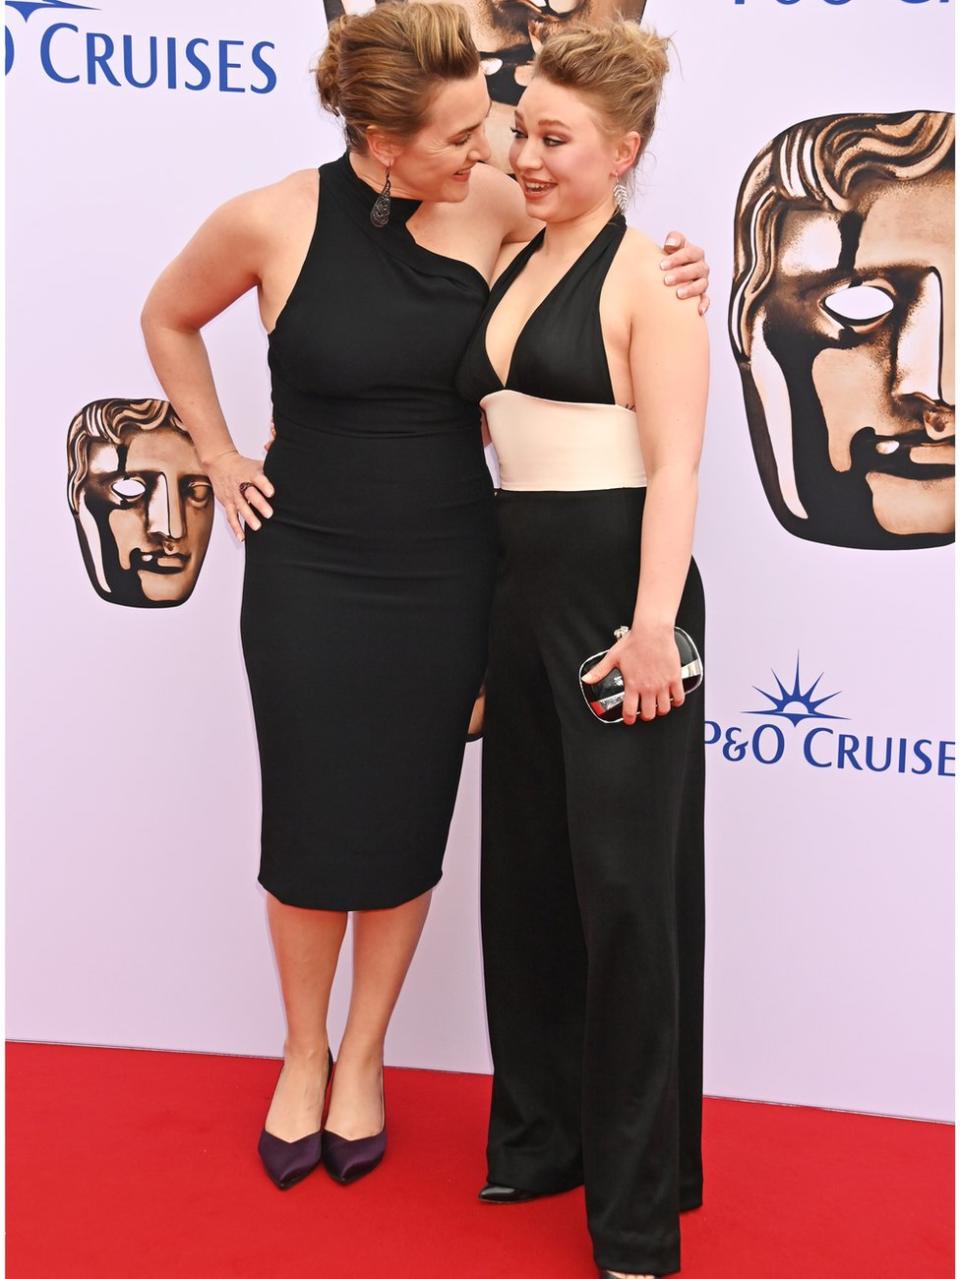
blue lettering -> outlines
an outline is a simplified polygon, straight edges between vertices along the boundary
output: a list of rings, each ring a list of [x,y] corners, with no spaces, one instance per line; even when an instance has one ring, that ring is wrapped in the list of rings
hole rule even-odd
[[[241,69],[242,63],[229,61],[229,51],[231,47],[243,48],[243,42],[236,40],[220,40],[219,45],[219,87],[221,92],[245,93],[245,88],[229,85],[229,71],[233,69]]]
[[[739,742],[736,737],[743,731],[735,726],[727,730],[724,737],[724,744],[722,748],[723,757],[731,761],[737,762],[743,759],[746,753],[748,745],[747,741]]]
[[[9,74],[13,67],[15,58],[15,47],[12,35],[9,27],[5,27],[5,74]]]
[[[712,745],[719,741],[721,734],[721,730],[720,726],[717,722],[707,719],[705,722],[705,745]],[[712,731],[714,736],[709,736]]]
[[[100,68],[106,80],[115,87],[120,87],[121,82],[115,75],[109,65],[109,59],[113,56],[115,49],[113,38],[104,33],[87,33],[87,83],[94,86],[97,82],[96,67]],[[97,52],[97,44],[102,43],[102,52]]]
[[[956,772],[946,770],[948,764],[955,764],[955,755],[951,752],[951,748],[955,750],[955,741],[942,741],[939,743],[938,760],[938,775],[953,778]]]
[[[166,42],[167,46],[167,87],[170,89],[177,89],[177,42],[175,37],[168,37]]]
[[[208,66],[197,56],[196,51],[199,46],[209,47],[209,40],[198,38],[190,41],[186,47],[186,57],[191,66],[201,73],[200,83],[184,82],[184,87],[189,90],[199,91],[205,89],[210,85],[212,77]]]
[[[843,769],[845,765],[845,760],[849,760],[849,762],[856,771],[862,771],[862,767],[855,757],[853,752],[859,748],[859,740],[856,736],[849,734],[840,734],[838,741],[838,768]]]
[[[889,736],[885,740],[886,744],[883,764],[877,764],[874,760],[874,739],[872,735],[868,735],[865,742],[866,747],[865,760],[867,767],[870,771],[881,772],[889,770],[892,758],[892,740]]]
[[[818,734],[825,733],[832,737],[834,731],[828,727],[820,726],[809,731],[804,740],[803,751],[804,757],[809,764],[819,768],[829,768],[833,766],[831,761],[821,762],[814,758],[812,751],[813,740]]]
[[[752,742],[752,749],[754,757],[760,763],[768,765],[777,763],[782,757],[785,747],[785,740],[782,730],[776,725],[767,723],[760,726],[753,735]],[[774,753],[771,758],[766,758],[760,750],[763,735],[766,731],[772,733],[774,737]]]
[[[123,54],[124,76],[128,84],[137,88],[148,88],[156,82],[158,69],[157,37],[149,36],[150,66],[149,78],[142,81],[136,79],[133,67],[133,37],[129,35],[123,35]]]
[[[932,741],[928,739],[920,739],[913,744],[913,751],[915,756],[920,760],[923,765],[921,768],[911,767],[911,774],[923,775],[931,771],[932,767],[932,760],[923,748],[932,745]]]
[[[277,46],[273,41],[262,40],[248,50],[252,68],[242,59],[236,60],[239,51],[246,51],[246,41],[233,39],[213,42],[206,38],[195,38],[182,45],[176,36],[123,34],[115,36],[102,32],[83,32],[69,21],[51,24],[40,36],[39,49],[41,66],[47,77],[57,83],[123,86],[146,89],[162,83],[170,90],[181,88],[199,92],[214,84],[222,93],[267,95],[275,90],[279,76],[273,62]],[[55,42],[64,31],[84,40],[85,66],[74,75],[55,65]],[[16,60],[15,36],[5,24],[5,74],[9,75]],[[249,84],[239,83],[247,69]],[[137,41],[147,41],[145,47]]]
[[[256,94],[265,94],[273,91],[277,83],[277,75],[274,69],[263,58],[262,51],[266,49],[274,50],[275,46],[272,42],[262,41],[255,45],[251,52],[252,60],[256,68],[264,74],[265,80],[263,87],[251,86],[251,91]]]
[[[45,31],[40,44],[40,52],[41,64],[48,77],[57,82],[65,84],[78,82],[80,78],[79,74],[72,76],[62,76],[54,69],[50,55],[50,50],[53,38],[59,31],[68,30],[79,35],[79,28],[68,23],[56,23]]]

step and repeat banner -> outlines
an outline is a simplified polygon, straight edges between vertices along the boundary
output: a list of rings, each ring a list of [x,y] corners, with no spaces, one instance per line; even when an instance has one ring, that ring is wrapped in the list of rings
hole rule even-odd
[[[941,1119],[952,1115],[953,544],[954,490],[952,0],[625,0],[625,13],[675,38],[674,62],[657,131],[639,173],[631,221],[659,239],[676,227],[706,246],[711,264],[713,379],[696,549],[708,594],[708,984],[706,1086],[709,1093]],[[206,215],[227,197],[337,156],[342,134],[315,103],[309,65],[326,38],[323,0],[70,4],[58,0],[6,0],[9,178],[7,494],[9,544],[8,1031],[14,1038],[276,1055],[283,1020],[256,875],[259,819],[257,751],[237,632],[242,563],[192,445],[146,361],[137,316],[152,281]],[[388,1043],[393,1064],[487,1071],[477,920],[479,746],[469,747],[441,888]],[[469,0],[494,104],[489,128],[499,162],[535,50],[554,24],[613,11],[616,0]],[[252,295],[205,331],[227,417],[243,452],[261,450],[271,415],[263,335]],[[347,967],[335,987],[333,1030],[345,1016]]]

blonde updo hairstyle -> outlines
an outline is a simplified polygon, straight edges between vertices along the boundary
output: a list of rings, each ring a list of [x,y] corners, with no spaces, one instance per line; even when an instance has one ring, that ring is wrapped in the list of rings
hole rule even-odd
[[[599,117],[601,128],[613,138],[634,131],[642,135],[637,160],[645,149],[654,128],[665,77],[669,69],[668,55],[669,41],[631,20],[613,19],[604,23],[575,24],[549,36],[536,57],[534,73],[555,84],[574,90],[590,102]]]
[[[408,140],[424,126],[433,97],[445,81],[471,78],[480,70],[480,57],[471,36],[468,14],[459,4],[389,1],[364,14],[342,16],[329,25],[328,41],[315,69],[316,84],[323,107],[343,119],[348,148],[365,153],[367,130],[373,127],[398,139]]]

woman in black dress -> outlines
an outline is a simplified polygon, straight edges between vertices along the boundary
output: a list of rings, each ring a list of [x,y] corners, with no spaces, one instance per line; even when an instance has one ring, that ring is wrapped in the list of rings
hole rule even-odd
[[[470,713],[483,676],[494,559],[493,493],[484,462],[476,407],[454,390],[455,371],[487,298],[487,284],[503,243],[527,240],[536,229],[513,182],[489,167],[483,124],[490,102],[464,10],[442,4],[390,4],[334,24],[316,74],[322,102],[345,120],[348,150],[341,159],[232,201],[216,212],[156,284],[143,314],[149,350],[162,383],[192,435],[237,537],[249,530],[241,629],[260,746],[263,799],[261,872],[288,1019],[284,1063],[260,1143],[266,1167],[280,1186],[298,1180],[320,1159],[320,1125],[329,1073],[325,1016],[348,913],[355,910],[353,990],[327,1121],[326,1154],[331,1173],[348,1181],[373,1167],[383,1153],[382,1052],[387,1026],[438,880]],[[277,438],[265,466],[238,454],[223,418],[199,329],[251,287],[257,287],[269,348]],[[700,251],[680,247],[674,272],[693,297],[706,285]]]
[[[691,552],[707,385],[707,337],[703,322],[659,287],[657,246],[625,224],[623,183],[652,131],[666,61],[665,42],[629,23],[557,34],[545,43],[517,111],[511,161],[529,206],[547,225],[501,273],[457,379],[460,391],[480,401],[500,459],[502,488],[496,501],[500,556],[490,640],[483,767],[482,917],[488,1018],[495,1071],[484,1201],[507,1204],[584,1185],[596,1260],[604,1275],[659,1277],[680,1268],[678,1212],[701,1203],[704,725],[702,692],[685,697],[674,625],[703,645],[704,593]],[[620,668],[626,689],[620,723],[601,722],[591,710],[578,678],[583,660],[609,648],[595,676]]]

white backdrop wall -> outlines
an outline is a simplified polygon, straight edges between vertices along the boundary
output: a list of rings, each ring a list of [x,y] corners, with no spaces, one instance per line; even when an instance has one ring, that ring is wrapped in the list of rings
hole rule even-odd
[[[307,67],[325,37],[320,0],[122,3],[84,9],[48,3],[7,3],[10,377],[8,410],[9,650],[8,1032],[13,1038],[275,1055],[283,1042],[278,991],[257,884],[258,780],[254,734],[236,630],[243,558],[219,515],[195,595],[176,609],[122,608],[102,601],[87,580],[65,495],[67,427],[79,408],[98,398],[161,396],[143,350],[137,316],[151,281],[207,213],[228,196],[338,155],[340,131],[315,105]],[[708,915],[707,1089],[710,1093],[935,1118],[952,1114],[951,828],[952,814],[951,547],[888,552],[846,549],[795,538],[775,520],[759,481],[726,323],[737,190],[750,161],[779,131],[808,118],[841,112],[951,109],[951,0],[649,0],[646,20],[674,37],[679,55],[631,220],[658,238],[678,226],[706,245],[713,268],[713,382],[697,553],[708,591]],[[387,1045],[392,1064],[487,1071],[477,919],[479,746],[469,748],[442,884]],[[227,417],[244,452],[258,451],[270,416],[265,347],[252,297],[209,326],[207,336]],[[802,692],[823,672],[817,695],[837,692],[811,763],[801,750],[810,719],[795,724],[757,690],[790,689],[798,663]],[[864,740],[906,739],[906,772],[839,766],[839,732]],[[333,1032],[345,1016],[345,970],[334,993]],[[152,36],[160,56],[156,84],[138,89],[128,79],[149,79]],[[918,738],[933,766],[911,774]]]

